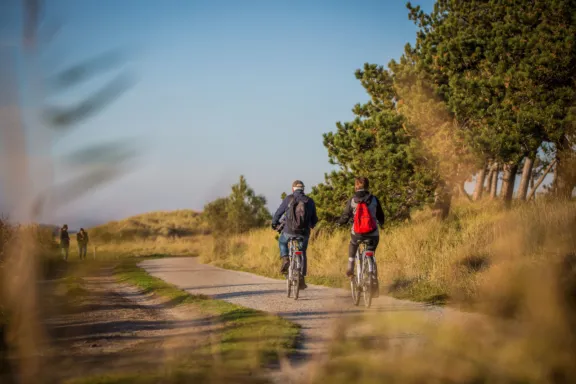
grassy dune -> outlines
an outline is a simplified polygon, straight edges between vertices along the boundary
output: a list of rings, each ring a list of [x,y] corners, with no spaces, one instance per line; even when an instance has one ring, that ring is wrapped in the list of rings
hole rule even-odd
[[[177,210],[175,211],[161,211],[151,212],[127,218],[120,221],[114,221],[90,229],[91,237],[95,240],[106,243],[115,242],[126,242],[143,240],[170,239],[177,239],[194,236],[200,234],[204,234],[208,232],[206,225],[202,222],[200,213],[192,210]]]
[[[557,260],[576,249],[576,204],[547,202],[518,206],[509,211],[503,211],[498,204],[487,201],[481,204],[459,203],[447,221],[439,222],[432,218],[429,212],[422,212],[411,222],[384,230],[381,234],[381,242],[377,251],[380,279],[384,291],[394,296],[422,301],[467,303],[479,297],[481,283],[491,280],[504,268],[520,269],[533,263]],[[211,250],[206,249],[201,255],[202,261],[229,268],[238,269],[269,276],[278,276],[279,256],[275,235],[271,230],[263,229],[244,235],[215,240]],[[309,260],[309,281],[316,283],[339,287],[347,284],[345,273],[349,235],[346,230],[333,233],[319,233],[310,243],[308,256]]]
[[[98,258],[104,258],[130,256],[145,256],[157,254],[170,255],[197,255],[197,250],[209,232],[207,226],[202,222],[200,213],[190,210],[178,210],[176,211],[160,211],[147,213],[108,223],[103,225],[88,229],[90,238],[89,257],[93,257],[94,247]],[[75,236],[72,236],[71,249],[73,255],[77,252]]]

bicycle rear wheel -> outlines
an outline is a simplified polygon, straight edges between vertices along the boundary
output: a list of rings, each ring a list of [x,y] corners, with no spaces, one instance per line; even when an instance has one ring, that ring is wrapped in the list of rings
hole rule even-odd
[[[368,308],[371,306],[372,298],[372,278],[370,270],[371,270],[370,265],[371,261],[368,257],[364,257],[364,261],[362,281],[362,286],[364,302],[365,307]]]

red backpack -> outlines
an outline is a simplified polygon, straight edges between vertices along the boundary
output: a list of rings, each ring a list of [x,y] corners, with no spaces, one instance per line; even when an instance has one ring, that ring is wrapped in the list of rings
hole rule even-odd
[[[367,202],[365,200],[357,202],[356,212],[355,212],[353,228],[354,232],[359,235],[362,235],[370,233],[377,229],[377,225],[369,210]],[[371,197],[369,200],[371,201]]]

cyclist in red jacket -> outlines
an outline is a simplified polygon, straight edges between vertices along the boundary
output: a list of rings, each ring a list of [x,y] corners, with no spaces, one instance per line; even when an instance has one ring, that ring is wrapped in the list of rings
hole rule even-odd
[[[367,249],[375,251],[379,242],[379,231],[378,226],[383,227],[385,218],[384,212],[378,199],[368,191],[369,187],[369,182],[367,178],[358,176],[355,180],[355,194],[348,202],[344,211],[338,222],[339,225],[345,225],[354,219],[354,223],[351,229],[351,239],[349,244],[347,276],[354,276],[354,264],[359,240],[369,240],[370,244]]]

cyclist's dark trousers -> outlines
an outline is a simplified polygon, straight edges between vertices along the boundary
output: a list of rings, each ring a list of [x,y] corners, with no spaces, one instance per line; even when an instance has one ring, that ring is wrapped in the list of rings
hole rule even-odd
[[[357,251],[359,246],[358,241],[363,240],[370,240],[370,244],[366,246],[367,250],[375,251],[379,242],[379,236],[363,236],[351,234],[351,239],[349,245],[349,260],[354,260]]]

